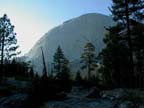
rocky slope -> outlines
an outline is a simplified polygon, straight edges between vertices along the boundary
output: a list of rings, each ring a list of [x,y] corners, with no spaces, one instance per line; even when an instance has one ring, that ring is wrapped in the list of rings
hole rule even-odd
[[[80,56],[83,50],[84,45],[88,42],[92,42],[95,45],[96,49],[96,53],[98,54],[102,49],[104,47],[103,38],[106,32],[105,28],[103,27],[108,27],[112,25],[114,25],[114,23],[111,17],[109,16],[104,15],[95,13],[89,13],[91,14],[87,14],[71,19],[56,27],[47,32],[34,46],[27,55],[30,59],[32,62],[34,66],[34,69],[38,72],[42,72],[43,67],[42,60],[41,52],[40,47],[43,47],[45,58],[46,64],[50,63],[48,64],[50,65],[46,67],[50,69],[51,65],[50,64],[52,62],[53,58],[53,56],[59,44],[63,50],[65,55],[70,61],[72,65],[76,64],[80,64],[78,62],[80,58]]]
[[[41,108],[144,108],[143,95],[144,97],[143,91],[137,89],[133,90],[127,89],[126,90],[119,88],[121,89],[117,89],[111,90],[101,91],[101,97],[99,98],[86,98],[85,96],[88,92],[89,91],[82,90],[72,91],[68,96],[69,98],[67,99],[58,101],[58,100],[49,101],[42,106]]]

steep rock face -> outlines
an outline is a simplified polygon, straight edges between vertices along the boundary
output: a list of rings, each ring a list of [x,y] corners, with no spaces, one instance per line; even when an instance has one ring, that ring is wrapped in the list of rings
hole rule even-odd
[[[52,29],[45,34],[35,45],[30,51],[27,55],[30,59],[32,62],[34,66],[34,69],[38,72],[42,72],[43,67],[42,60],[42,56],[40,47],[42,47],[44,51],[45,59],[47,65],[49,62],[49,68],[51,67],[50,63],[52,62],[53,58],[53,56],[59,44],[61,47],[66,57],[70,60],[71,64],[78,64],[79,59],[80,61],[80,56],[83,51],[83,49],[84,45],[88,42],[92,42],[95,45],[96,49],[96,54],[97,54],[101,51],[104,46],[103,39],[106,32],[105,27],[108,27],[114,25],[114,23],[111,17],[105,15],[93,13],[89,13],[91,14],[86,14],[72,19],[67,21],[60,25]]]

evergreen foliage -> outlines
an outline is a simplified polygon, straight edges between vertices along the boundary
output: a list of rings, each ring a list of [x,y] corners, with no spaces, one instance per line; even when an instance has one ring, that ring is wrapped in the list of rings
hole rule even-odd
[[[102,50],[101,57],[103,63],[101,71],[103,72],[103,78],[108,80],[111,79],[111,81],[107,81],[112,83],[115,87],[135,87],[139,83],[141,82],[137,81],[138,77],[142,71],[142,64],[143,64],[139,58],[143,59],[142,58],[144,55],[142,52],[143,50],[143,33],[144,31],[142,30],[144,25],[143,24],[142,20],[143,22],[144,11],[143,13],[144,7],[144,1],[142,0],[113,0],[113,4],[110,10],[111,10],[113,18],[117,23],[115,26],[107,28],[108,32],[108,33],[104,39],[105,45],[106,43],[106,48]],[[139,27],[139,32],[138,33],[138,29]],[[109,78],[105,77],[109,76]],[[140,66],[141,68],[137,67]]]
[[[63,71],[63,70],[67,70],[69,61],[66,59],[60,46],[58,46],[57,50],[53,57],[53,64],[54,66],[53,71],[57,73],[59,73]]]
[[[31,68],[32,68],[28,62],[20,62],[15,59],[13,59],[13,60],[6,63],[4,65],[3,75],[6,77],[20,77],[27,78],[28,80],[29,74],[32,73],[28,71],[32,71]]]
[[[54,69],[53,69],[55,73],[56,73],[55,78],[59,83],[59,85],[61,85],[64,90],[64,91],[69,92],[71,89],[72,84],[70,72],[69,66],[69,62],[68,59],[66,59],[61,48],[60,47],[59,45],[56,52],[54,55],[54,61],[53,59],[54,63],[53,62],[54,66]]]
[[[14,31],[14,27],[11,23],[9,18],[8,18],[6,14],[4,14],[4,16],[0,18],[0,55],[1,59],[0,57],[1,63],[1,73],[3,70],[3,65],[6,59],[7,61],[9,60],[13,57],[17,55],[18,54],[20,53],[16,52],[16,51],[19,46],[17,44],[16,33]]]
[[[97,66],[96,59],[95,48],[93,44],[91,43],[87,43],[84,48],[84,51],[81,56],[81,66],[82,64],[81,69],[87,69],[88,75],[88,79],[92,78],[91,77],[91,71],[95,70],[95,69]]]

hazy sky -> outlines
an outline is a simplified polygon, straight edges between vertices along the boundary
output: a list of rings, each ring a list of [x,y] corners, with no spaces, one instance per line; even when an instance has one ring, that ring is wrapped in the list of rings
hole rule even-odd
[[[62,22],[74,17],[76,17],[86,13],[100,13],[108,15],[110,15],[108,8],[111,4],[111,0],[0,0],[0,17],[3,16],[4,13],[6,13],[11,20],[12,24],[15,25],[15,31],[17,34],[18,43],[20,46],[20,50],[21,50],[23,54],[28,52],[36,42],[42,36],[49,30],[55,26],[56,26],[62,23]]]

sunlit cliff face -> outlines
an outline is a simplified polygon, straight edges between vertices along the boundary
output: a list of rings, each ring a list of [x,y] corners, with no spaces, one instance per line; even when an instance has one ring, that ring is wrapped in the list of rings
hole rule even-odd
[[[37,72],[42,72],[43,66],[42,61],[42,57],[40,47],[43,47],[43,49],[45,57],[46,64],[48,64],[53,62],[53,56],[59,44],[63,51],[65,56],[70,60],[71,64],[72,65],[76,65],[78,67],[81,54],[83,51],[84,46],[89,42],[93,43],[96,49],[96,54],[97,54],[101,51],[104,46],[103,39],[106,33],[106,29],[103,27],[108,27],[114,25],[114,22],[111,17],[105,15],[94,13],[88,13],[90,14],[85,14],[78,17],[76,17],[66,21],[58,26],[55,27],[49,31],[38,41],[27,55],[31,60],[33,63],[34,68],[36,71]],[[49,66],[50,69],[51,65],[51,64]],[[72,67],[75,67],[76,70],[76,67],[74,66]]]
[[[38,0],[0,0],[0,17],[4,15],[2,14],[7,14],[10,19],[12,23],[15,27],[15,31],[17,34],[18,43],[20,46],[20,50],[21,50],[23,54],[27,53],[32,47],[37,40],[42,36],[49,30],[55,26],[61,24],[62,22],[77,16],[87,13],[94,13],[96,12],[105,14],[109,15],[110,12],[109,11],[107,7],[110,6],[111,2],[110,0],[106,0],[102,1],[94,0],[91,1],[83,0]]]

